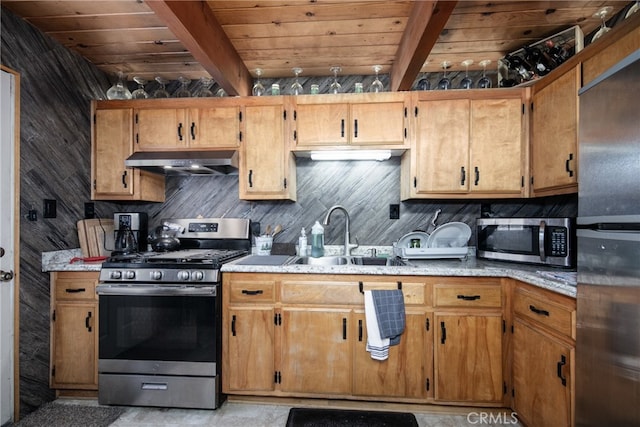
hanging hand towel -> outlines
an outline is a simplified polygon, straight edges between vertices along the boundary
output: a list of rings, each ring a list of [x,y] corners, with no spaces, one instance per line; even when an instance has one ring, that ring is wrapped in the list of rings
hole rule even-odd
[[[400,335],[404,332],[405,326],[405,313],[404,300],[402,290],[397,290],[380,290],[372,291],[372,296],[375,308],[377,321],[378,322],[380,337],[384,339],[389,337],[391,346],[400,344]]]
[[[389,339],[382,339],[380,335],[378,323],[373,299],[372,295],[372,291],[364,291],[365,311],[365,316],[367,331],[367,338],[366,351],[371,352],[371,358],[377,360],[386,360],[388,356]]]

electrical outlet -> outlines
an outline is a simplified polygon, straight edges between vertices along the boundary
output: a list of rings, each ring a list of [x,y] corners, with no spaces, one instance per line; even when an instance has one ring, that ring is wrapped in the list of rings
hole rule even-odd
[[[31,209],[28,211],[27,218],[30,221],[37,221],[37,210],[33,209]]]
[[[43,206],[43,218],[56,218],[57,214],[57,201],[54,199],[44,199]]]
[[[398,204],[390,204],[389,207],[389,218],[392,219],[399,219],[400,215],[400,205]]]
[[[84,203],[84,218],[86,219],[90,219],[95,218],[95,204],[91,202],[88,202]]]

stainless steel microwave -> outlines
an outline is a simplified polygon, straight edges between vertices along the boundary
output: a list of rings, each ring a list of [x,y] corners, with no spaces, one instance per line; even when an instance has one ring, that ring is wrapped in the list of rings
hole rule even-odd
[[[482,218],[477,220],[477,257],[489,259],[566,267],[575,267],[576,257],[575,251],[576,245],[575,220],[571,218]]]

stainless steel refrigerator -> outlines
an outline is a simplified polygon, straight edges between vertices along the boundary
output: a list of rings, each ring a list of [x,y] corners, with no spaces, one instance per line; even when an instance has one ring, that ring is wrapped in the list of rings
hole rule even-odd
[[[640,426],[640,49],[632,54],[580,90],[579,154],[578,251],[577,323],[575,384],[576,388],[576,426]]]

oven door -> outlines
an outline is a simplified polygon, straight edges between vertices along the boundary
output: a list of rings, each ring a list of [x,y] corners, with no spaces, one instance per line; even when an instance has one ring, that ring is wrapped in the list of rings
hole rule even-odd
[[[218,363],[220,343],[221,302],[218,296],[219,285],[203,286],[164,286],[137,284],[127,286],[100,284],[97,288],[99,299],[99,373],[206,376],[216,376],[221,368]]]

